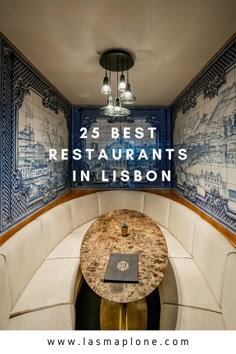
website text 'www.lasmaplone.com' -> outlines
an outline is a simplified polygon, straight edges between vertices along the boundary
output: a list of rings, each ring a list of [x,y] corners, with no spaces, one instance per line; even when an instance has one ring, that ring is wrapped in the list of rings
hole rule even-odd
[[[97,346],[104,347],[121,347],[121,348],[138,346],[136,347],[144,346],[148,347],[159,346],[189,346],[189,339],[178,339],[168,338],[161,340],[155,338],[149,339],[151,338],[137,338],[133,337],[125,338],[112,338],[114,339],[106,338],[95,338],[83,337],[79,340],[66,338],[67,339],[58,339],[48,338],[47,341],[48,346],[65,346],[67,347],[72,346],[76,346],[93,347],[91,346],[99,347]]]

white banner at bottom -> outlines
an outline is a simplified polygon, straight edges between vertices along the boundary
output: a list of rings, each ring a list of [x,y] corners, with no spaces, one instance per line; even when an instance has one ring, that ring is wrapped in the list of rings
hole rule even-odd
[[[103,354],[110,353],[129,353],[134,350],[137,353],[186,353],[197,354],[215,350],[218,352],[222,351],[231,350],[235,347],[236,331],[0,331],[0,352],[4,354],[20,353],[25,354],[46,354],[63,353],[67,354],[82,353],[99,353]]]

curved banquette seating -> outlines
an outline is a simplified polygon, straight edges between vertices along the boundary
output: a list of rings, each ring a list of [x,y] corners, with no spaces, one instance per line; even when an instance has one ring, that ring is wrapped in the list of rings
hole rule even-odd
[[[236,329],[236,249],[213,227],[188,208],[172,200],[155,194],[135,191],[116,190],[100,192],[77,198],[53,208],[36,219],[20,230],[16,234],[0,247],[0,329],[75,329],[75,303],[82,277],[80,269],[80,245],[87,230],[97,217],[109,211],[122,208],[132,209],[142,212],[150,217],[158,223],[167,241],[169,257],[169,264],[164,278],[159,287],[161,307],[160,329]]]

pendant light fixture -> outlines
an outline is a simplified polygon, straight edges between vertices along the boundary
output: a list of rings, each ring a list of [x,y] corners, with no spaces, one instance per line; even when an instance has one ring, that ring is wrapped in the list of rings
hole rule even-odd
[[[122,104],[129,104],[134,103],[136,98],[132,93],[130,88],[130,84],[128,78],[128,72],[130,68],[134,66],[134,60],[132,56],[127,51],[121,50],[116,50],[112,49],[114,50],[109,50],[103,53],[100,59],[100,64],[105,70],[105,75],[101,92],[104,94],[109,95],[107,102],[107,106],[101,108],[101,113],[104,115],[119,117],[120,116],[127,116],[131,113],[127,108],[123,107],[122,108]],[[114,100],[111,94],[111,72],[116,72],[116,96]],[[127,72],[127,83],[125,80],[124,70],[128,71]],[[119,79],[119,73],[121,71],[120,80]],[[109,70],[109,79],[107,74]],[[125,97],[122,100],[122,95]]]
[[[106,71],[105,76],[103,80],[103,87],[102,85],[101,93],[106,94],[104,95],[109,94],[110,94],[111,90],[111,89],[108,78],[107,73]]]
[[[105,76],[103,80],[103,84],[101,89],[101,93],[106,95],[111,93],[111,74],[110,76],[110,80],[108,79],[107,72],[107,67],[105,71]],[[106,68],[107,66],[107,57],[106,59]]]
[[[136,100],[136,98],[134,94],[132,93],[130,83],[129,84],[128,70],[127,72],[127,81],[125,90],[121,95],[121,100],[123,104],[133,104]]]
[[[112,113],[114,108],[113,104],[113,100],[112,96],[109,96],[107,104],[107,106],[102,107],[100,110],[103,115],[110,115],[110,113]]]

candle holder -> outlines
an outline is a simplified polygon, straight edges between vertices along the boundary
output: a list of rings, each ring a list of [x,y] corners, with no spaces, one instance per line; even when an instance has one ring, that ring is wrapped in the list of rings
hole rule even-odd
[[[121,232],[122,236],[126,237],[127,235],[128,237],[128,226],[127,222],[123,222],[121,225]]]

